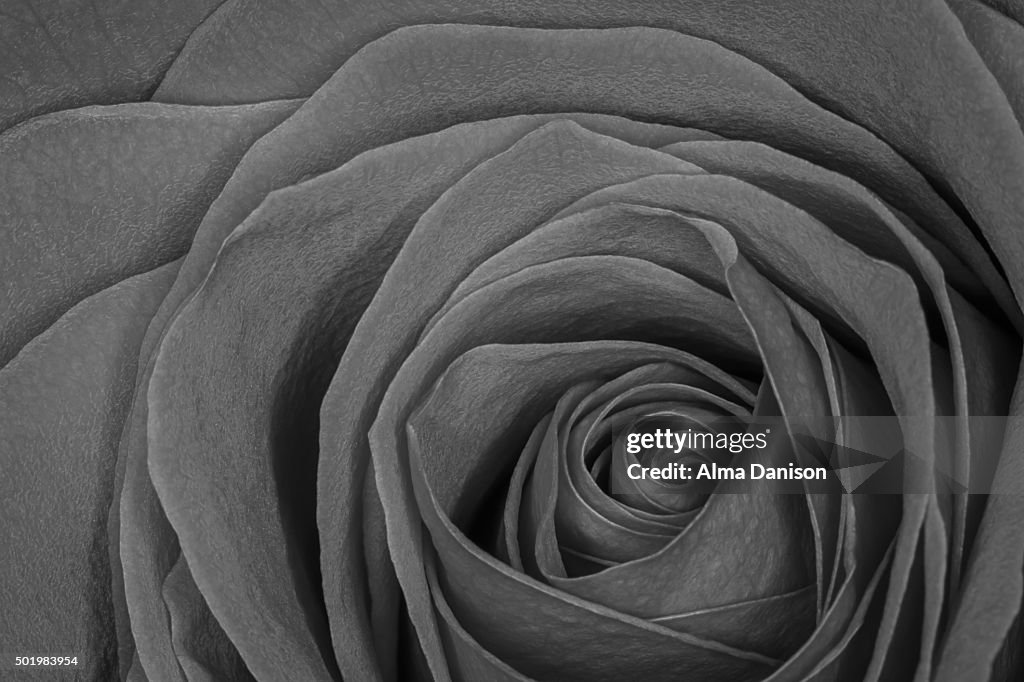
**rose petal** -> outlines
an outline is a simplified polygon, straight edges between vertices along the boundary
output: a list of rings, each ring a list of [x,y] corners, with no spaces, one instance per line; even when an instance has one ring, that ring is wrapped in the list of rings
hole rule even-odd
[[[1021,214],[1024,191],[1024,137],[998,84],[959,30],[959,23],[943,3],[921,2],[901,13],[874,2],[843,2],[823,11],[817,2],[791,0],[783,4],[736,6],[705,2],[638,8],[630,18],[632,24],[666,26],[707,38],[747,56],[781,76],[817,101],[880,134],[945,186],[951,188],[977,220],[1008,271],[1020,298],[1022,248],[1014,243],[1011,217]],[[336,17],[323,17],[319,11],[294,13],[308,18],[318,29],[301,27],[293,22],[268,22],[264,13],[248,11],[247,18],[264,37],[271,26],[297,31],[309,46],[307,35],[314,35],[314,52],[333,56],[289,77],[289,84],[297,82],[315,86],[360,45],[399,25],[426,21],[460,21],[462,8],[426,8],[419,2],[414,7],[377,15],[368,7],[357,7],[364,33],[323,31]],[[181,69],[182,91],[189,92],[196,82],[211,82],[205,77],[193,81],[188,72],[198,67],[201,74],[233,72],[213,66],[222,60],[253,65],[255,79],[234,80],[253,84],[260,95],[275,91],[265,77],[280,72],[259,67],[259,57],[240,59],[236,53],[241,44],[265,46],[266,40],[232,42],[223,33],[239,31],[232,10],[188,50]],[[571,4],[574,27],[619,25],[619,7],[589,3],[583,12]],[[466,17],[482,23],[516,22],[497,7],[490,14],[476,3]],[[560,3],[537,9],[536,21],[546,27],[563,25],[559,12],[564,6]],[[455,25],[451,31],[469,35],[474,29]],[[449,49],[458,38],[435,41]],[[234,83],[217,84],[213,91],[220,93]],[[910,36],[930,36],[928,41],[906,39]],[[297,41],[280,36],[284,45],[294,45]],[[553,13],[546,22],[544,8]],[[836,150],[834,142],[821,148]],[[881,25],[876,17],[888,17]],[[517,5],[517,15],[526,9]]]
[[[279,363],[292,356],[299,359],[289,367],[290,385],[303,386],[300,396],[282,400],[293,415],[314,414],[321,390],[315,384],[326,380],[352,328],[409,228],[417,205],[431,201],[478,156],[541,122],[518,119],[477,125],[468,130],[457,129],[440,136],[416,140],[366,156],[345,169],[269,199],[222,250],[219,264],[200,296],[238,295],[232,289],[249,276],[263,287],[253,304],[260,310],[245,322],[249,329],[261,328],[258,319],[266,318],[267,329],[273,328],[278,359],[258,361]],[[290,463],[296,498],[291,502],[294,527],[310,526],[300,520],[312,516],[307,507],[313,499],[303,492],[312,487],[311,479],[301,482],[310,471],[309,462],[315,454],[306,441],[316,426],[301,421],[287,426],[294,417],[279,418],[277,428],[292,428],[288,441],[307,461],[306,468]],[[582,117],[592,125],[634,132],[635,136],[653,135],[654,141],[680,138],[677,130],[658,135],[658,130],[627,122],[621,125],[602,117]],[[271,416],[253,408],[236,413],[264,426],[239,428],[235,433],[255,433],[271,421]],[[335,583],[354,589],[345,568],[329,564],[336,581],[328,582],[328,594],[336,593]],[[361,658],[364,672],[374,665],[366,661],[369,649],[364,645],[344,647],[345,657]],[[295,317],[280,316],[276,308],[265,305],[268,298],[289,302]],[[264,276],[270,258],[283,263],[281,279],[270,281]],[[325,321],[319,334],[312,334],[306,329],[311,315]],[[196,576],[207,593],[216,589],[208,576]],[[405,197],[386,212],[380,203],[394,196]],[[225,330],[215,335],[236,334],[225,319],[217,321]],[[448,150],[448,163],[440,163],[437,147]],[[346,609],[345,619],[362,617],[363,613]],[[224,453],[245,451],[221,445],[214,448]],[[296,295],[307,301],[306,307],[295,307]],[[217,360],[217,377],[229,371]],[[306,268],[301,274],[290,271],[299,262]],[[343,306],[331,314],[324,314],[324,307]],[[194,570],[202,570],[204,563],[192,561]],[[304,349],[284,351],[298,342]],[[347,626],[342,632],[357,633],[361,631]],[[349,190],[339,193],[339,185],[349,184]],[[250,398],[262,393],[251,387]],[[418,190],[422,197],[408,204]],[[331,303],[338,291],[344,296]],[[350,228],[341,229],[339,219]],[[269,336],[261,345],[269,347]]]
[[[742,649],[756,651],[781,660],[787,659],[808,640],[814,628],[815,592],[813,586],[796,591],[763,599],[678,615],[662,616],[652,621],[684,632],[699,633]]]
[[[199,0],[172,5],[160,2],[137,2],[128,9],[92,3],[76,4],[34,0],[5,6],[0,23],[0,64],[4,64],[4,77],[0,82],[0,130],[37,114],[89,104],[103,104],[145,99],[156,86],[192,31],[218,4],[216,0]]]
[[[872,652],[857,647],[858,637],[865,629],[868,635],[872,634],[870,629],[877,620],[877,614],[872,618],[872,606],[881,583],[888,574],[889,561],[885,559],[873,573],[861,570],[849,576],[840,589],[835,600],[816,630],[799,651],[784,662],[765,682],[775,682],[794,679],[822,682],[835,678],[841,672],[855,674],[864,667]],[[885,556],[890,558],[894,548],[890,544]]]
[[[609,606],[619,611],[647,618],[701,610],[734,603],[755,600],[803,588],[811,583],[805,560],[811,544],[805,502],[797,495],[739,494],[729,490],[720,490],[709,499],[702,510],[686,529],[657,553],[590,575],[571,578],[548,577],[552,585],[587,600]],[[776,447],[785,443],[785,439],[772,439]],[[714,570],[727,565],[729,570]]]
[[[651,413],[677,409],[694,423],[736,415],[749,415],[749,410],[696,386],[704,385],[712,390],[716,389],[696,374],[679,372],[679,368],[651,365],[626,374],[600,388],[623,387],[622,380],[637,381],[645,374],[656,374],[661,381],[679,383],[642,383],[626,389],[584,417],[585,412],[600,398],[601,390],[593,391],[576,404],[568,420],[561,420],[557,476],[559,485],[555,515],[562,549],[575,547],[583,551],[619,562],[634,559],[657,550],[687,525],[697,511],[693,496],[674,491],[666,493],[661,488],[664,504],[651,495],[645,514],[633,500],[637,495],[623,495],[629,501],[625,504],[615,503],[615,485],[638,490],[642,496],[650,489],[655,489],[654,482],[633,481],[627,477],[625,483],[613,479],[609,484],[610,497],[585,473],[586,454],[582,441],[597,427],[608,431],[611,438],[617,420],[628,422]],[[669,535],[650,551],[614,558],[611,553],[619,553],[623,547],[618,540],[604,537],[603,529],[615,530],[620,526],[661,529],[660,535]],[[590,515],[602,522],[596,533],[584,529]],[[604,550],[594,552],[576,542],[595,543],[591,550],[600,547]],[[616,463],[617,474],[622,471]]]
[[[202,281],[224,239],[271,191],[330,170],[367,149],[462,122],[529,112],[589,111],[699,127],[731,136],[752,137],[856,177],[923,223],[956,219],[915,170],[875,137],[807,101],[784,82],[749,61],[710,42],[655,29],[555,32],[519,29],[455,26],[425,26],[400,30],[369,45],[352,58],[288,120],[253,146],[202,223],[179,280],[158,317],[162,321]],[[567,88],[567,75],[578,74]]]
[[[665,601],[665,595],[673,595],[680,596],[691,594],[690,590],[683,592],[676,590],[666,589],[660,585],[656,577],[649,576],[637,582],[645,586],[660,596],[661,601],[660,607],[668,610],[684,608]],[[701,572],[696,576],[691,576],[685,572],[685,566],[695,565],[701,567],[715,562],[709,560],[697,561],[692,564],[682,563],[682,568],[679,560],[666,556],[665,562],[672,565],[672,569],[668,575],[685,583],[692,584],[696,583]],[[800,376],[799,372],[784,368],[779,371],[779,376],[783,377],[783,384],[779,386],[780,395],[791,397],[806,395],[807,391],[786,385],[784,381]],[[611,576],[615,570],[593,577],[600,584],[595,586],[587,595],[589,599],[594,600],[599,593],[606,599],[615,596],[615,590],[604,587],[604,579],[614,580]],[[538,485],[544,485],[555,478],[554,471],[550,466],[545,470],[543,463],[546,459],[542,457],[537,473]],[[636,601],[644,602],[631,593],[622,597],[624,603],[616,603],[617,608],[629,612],[636,607]],[[763,300],[749,305],[748,316],[752,315],[758,319],[765,316],[767,303]],[[695,589],[692,593],[703,594],[711,594],[719,596],[728,601],[730,597],[724,587],[720,586],[712,589]],[[804,409],[797,409],[794,414],[809,416],[813,416],[815,401],[811,400]],[[670,259],[670,267],[677,269],[686,265],[671,260],[671,250],[667,253],[663,250],[658,253],[658,257]],[[793,357],[793,349],[779,353],[774,363],[778,364],[780,359]],[[768,532],[754,532],[753,538],[774,538],[778,535]],[[555,497],[553,488],[549,487],[549,492],[542,495],[548,499],[547,505],[554,504]],[[681,550],[683,556],[695,556],[698,552],[693,548]],[[760,565],[755,573],[763,577],[773,575],[772,571],[764,571]],[[601,556],[595,548],[585,548],[581,550],[590,555]],[[751,518],[770,519],[769,514],[751,514]],[[550,510],[541,514],[549,521],[553,516],[554,512]],[[788,570],[781,570],[778,574],[793,577],[793,572]],[[734,531],[723,534],[727,537],[743,537]],[[752,580],[738,580],[729,584],[744,585]],[[541,558],[542,571],[555,570],[543,568],[549,560]],[[635,566],[630,564],[629,569],[631,576],[639,569]],[[556,580],[556,584],[572,591],[576,590]],[[748,595],[731,597],[736,600],[752,598]],[[755,552],[751,554],[759,557],[764,556],[765,552]],[[777,324],[767,326],[768,330],[778,328]],[[447,476],[440,476],[438,480],[452,480]],[[769,367],[773,367],[773,363],[770,356],[768,362]],[[651,245],[659,242],[644,242],[644,244]],[[589,584],[585,581],[577,583],[581,585]],[[761,592],[755,596],[760,596],[765,593]],[[692,605],[686,608],[697,608]],[[794,586],[801,587],[802,583]],[[715,543],[716,547],[721,543]],[[549,553],[548,556],[555,557]]]
[[[1021,426],[1024,373],[1022,368],[1010,409],[1004,443],[991,494],[988,500],[964,579],[963,591],[954,609],[945,644],[937,665],[936,679],[946,681],[988,677],[993,671],[994,662],[1011,626],[1019,616],[1023,587],[1020,558],[1024,552],[1024,527],[1018,522],[1024,512],[1024,501],[1019,493],[1024,480],[1024,463],[1019,455],[1023,433]]]
[[[766,239],[765,222],[774,210],[789,211],[788,205],[767,194],[755,200],[738,200],[750,191],[718,176],[657,176],[597,192],[562,211],[567,214],[610,201],[627,201],[710,213],[728,227],[745,252],[783,288],[794,287],[789,293],[827,318],[840,313],[860,334],[869,347],[897,410],[900,415],[934,415],[931,369],[907,360],[930,346],[915,291],[905,274],[866,257],[804,215],[792,212]],[[904,496],[905,514],[895,558],[897,565],[889,585],[890,601],[883,638],[894,629],[908,578],[920,523],[941,523],[936,515],[938,500],[935,496],[908,494]],[[944,535],[931,530],[926,544],[929,598],[924,601],[929,626],[922,639],[922,670],[927,671],[934,642],[946,568]],[[904,423],[909,451],[931,457],[934,435],[930,424],[920,419]],[[908,493],[932,489],[933,466],[924,460],[912,460],[906,471]],[[901,346],[896,343],[898,325],[914,319]],[[895,293],[902,290],[902,314],[882,323],[897,310]],[[873,296],[884,296],[884,301],[868,307],[863,304]],[[852,262],[859,262],[856,279],[850,276]],[[754,206],[758,209],[744,220],[739,217]],[[829,300],[825,304],[812,305],[819,295]],[[861,288],[870,281],[874,295]],[[877,271],[876,277],[865,278],[862,273]],[[812,246],[819,239],[831,245]],[[887,279],[891,284],[874,289]],[[888,648],[879,647],[881,658]],[[713,189],[722,183],[721,192]]]
[[[250,231],[246,240],[236,239],[222,249],[216,266],[202,287],[178,315],[160,345],[148,391],[149,472],[167,518],[173,526],[196,583],[255,676],[299,675],[304,679],[331,679],[334,674],[326,616],[322,605],[317,544],[310,493],[314,486],[315,452],[309,441],[316,428],[304,421],[317,405],[303,405],[305,387],[316,397],[319,363],[330,362],[331,322],[317,330],[309,318],[336,304],[315,300],[283,309],[268,305],[268,291],[279,295],[288,285],[302,287],[289,271],[278,271],[277,282],[260,267],[257,280],[245,279],[247,259],[259,260],[266,252],[267,244]],[[209,430],[210,415],[216,415],[217,429]]]
[[[1024,84],[1021,80],[1021,75],[1024,71],[1024,26],[985,4],[972,0],[947,0],[948,4],[960,21],[970,40],[1002,88],[1014,111],[1019,124],[1024,125]]]
[[[843,567],[840,562],[843,546],[842,539],[847,526],[847,503],[833,495],[814,493],[806,494],[814,540],[818,598],[817,602],[819,619],[823,617],[825,608],[838,588]],[[819,322],[805,310],[783,295],[783,301],[789,311],[793,325],[817,356],[821,377],[827,397],[827,407],[825,414],[835,416],[844,414],[840,407],[837,380],[833,364],[834,360],[828,346],[828,340]],[[841,421],[834,437],[839,444],[844,442]]]
[[[455,678],[471,680],[479,679],[492,680],[496,682],[532,682],[531,678],[524,676],[493,654],[482,647],[459,623],[457,618],[451,609],[437,580],[436,569],[433,562],[427,562],[426,567],[428,580],[435,607],[440,618],[439,627],[446,649],[449,653],[449,662]]]
[[[385,280],[376,298],[383,301],[365,313],[345,354],[357,359],[346,367],[344,360],[332,384],[336,386],[359,387],[333,396],[329,390],[322,409],[324,415],[321,442],[324,454],[320,471],[321,528],[343,528],[350,518],[345,501],[350,480],[362,477],[362,468],[355,474],[349,467],[360,467],[363,455],[352,456],[357,444],[364,441],[377,398],[383,392],[373,374],[395,364],[395,356],[412,342],[429,315],[437,309],[454,285],[418,279],[459,278],[460,272],[454,267],[443,271],[436,269],[437,257],[474,259],[472,251],[452,249],[429,234],[434,230],[455,244],[462,244],[460,234],[472,230],[474,249],[488,249],[488,241],[499,243],[515,236],[509,232],[508,211],[491,205],[469,208],[479,201],[496,202],[520,208],[518,219],[524,232],[534,225],[535,217],[552,212],[565,201],[560,193],[579,191],[605,181],[606,172],[621,177],[634,177],[652,167],[676,170],[690,169],[689,165],[678,166],[669,157],[593,135],[570,123],[552,124],[527,137],[512,149],[477,169],[430,210],[429,227],[416,230],[420,244],[407,241],[399,260],[422,259],[434,263],[424,268],[411,266],[418,278]],[[573,181],[554,185],[548,179],[567,163],[575,169],[577,156],[573,149],[587,150],[587,160],[608,159],[607,171],[578,173]],[[325,535],[324,560],[328,566],[343,560],[343,553],[334,551],[330,533],[321,530]],[[502,194],[479,190],[476,182],[492,188],[491,174],[497,174],[520,186],[506,184]],[[550,188],[551,194],[546,202],[519,202],[517,196],[531,197],[538,187]],[[474,215],[456,230],[444,219],[445,210],[461,215]],[[396,310],[385,300],[397,292],[404,300]],[[536,170],[526,174],[519,170],[528,159]],[[391,328],[396,324],[404,325],[400,334]],[[485,238],[485,225],[489,225],[490,237]],[[469,270],[471,259],[461,270]]]
[[[32,341],[0,373],[0,453],[4,474],[0,479],[3,544],[15,550],[2,564],[0,638],[11,651],[78,655],[83,675],[92,679],[116,676],[119,663],[115,621],[126,617],[115,608],[111,593],[111,572],[106,537],[106,519],[112,496],[116,446],[129,403],[139,349],[148,320],[170,286],[179,264],[173,263],[126,280],[77,304],[46,332]]]
[[[108,526],[108,535],[114,552],[112,576],[115,587],[115,604],[127,611],[131,623],[118,621],[122,636],[135,646],[130,662],[126,654],[121,656],[123,675],[125,664],[131,665],[126,672],[127,679],[185,680],[185,674],[218,677],[248,675],[236,649],[223,632],[194,583],[190,570],[181,554],[177,536],[167,520],[152,484],[146,460],[147,417],[145,394],[153,368],[153,359],[145,349],[139,357],[149,358],[145,368],[137,373],[135,397],[118,448],[118,470],[114,496],[121,503],[112,505]],[[153,334],[151,326],[142,343],[144,350]]]
[[[652,366],[644,369],[681,383],[652,383],[646,381],[622,391],[620,395],[605,402],[585,416],[580,415],[594,403],[600,390],[583,399],[573,412],[574,423],[568,434],[562,471],[563,488],[559,498],[599,511],[603,517],[612,518],[620,511],[625,518],[647,518],[641,512],[652,514],[654,519],[670,526],[674,535],[689,521],[706,498],[705,491],[667,487],[656,481],[643,479],[635,480],[628,476],[628,465],[641,462],[637,456],[618,448],[611,452],[614,438],[622,426],[650,416],[670,415],[703,430],[712,430],[716,421],[750,415],[750,404],[742,405],[726,400],[710,392],[695,388],[691,378],[675,379],[665,367]],[[601,440],[610,441],[600,456],[608,453],[606,484],[599,488],[598,478],[587,469]],[[617,382],[610,382],[601,387],[607,389]],[[632,378],[633,372],[619,378]],[[611,498],[623,505],[611,504]]]
[[[514,462],[510,460],[503,466],[494,465],[494,458],[526,439],[532,426],[574,382],[617,375],[625,369],[655,363],[661,374],[671,376],[673,368],[682,375],[710,381],[719,373],[707,363],[687,353],[668,348],[639,343],[606,341],[583,344],[557,344],[533,346],[487,346],[471,350],[450,366],[409,421],[409,430],[416,435],[424,462],[429,464],[425,471],[440,505],[459,527],[468,524],[487,491]],[[453,424],[451,415],[472,414],[473,419]],[[471,444],[476,444],[479,456],[463,456]]]
[[[918,270],[928,267],[923,253],[930,252],[949,281],[984,310],[999,314],[992,304],[991,297],[1008,319],[1021,326],[1020,311],[1005,281],[979,243],[963,223],[949,215],[944,222],[930,221],[920,226],[882,202],[863,187],[849,178],[755,142],[725,141],[677,143],[661,149],[700,166],[709,172],[732,176],[750,183],[801,208],[832,228],[836,233],[868,254],[900,266],[918,281],[923,282]]]
[[[747,56],[777,73],[813,99],[876,132],[958,198],[976,220],[1008,273],[1019,300],[1024,294],[1024,249],[1015,238],[1014,218],[1024,211],[1024,137],[1001,88],[961,31],[959,22],[944,3],[922,1],[895,13],[888,4],[858,0],[830,5],[828,12],[809,0],[790,0],[783,4],[738,6],[701,2],[635,10],[631,23],[667,26],[710,39]],[[362,43],[399,24],[420,21],[422,4],[409,14],[377,15],[361,5],[358,10],[367,22],[365,32],[339,49],[348,32],[313,31],[323,42],[314,42],[316,53],[337,55],[299,76],[299,82],[316,83]],[[223,57],[238,64],[237,44],[224,39],[224,30],[239,30],[231,14],[196,47],[195,65],[217,64]],[[618,8],[590,4],[585,12],[576,12],[574,25],[617,25]],[[461,7],[428,13],[430,21],[460,21]],[[448,50],[473,28],[454,26],[450,38],[435,41]],[[491,15],[475,4],[472,13],[483,12],[482,22],[507,20],[500,10]],[[261,32],[271,25],[259,12],[250,14]],[[315,11],[305,15],[318,24],[330,25],[330,19]],[[262,76],[254,81],[258,93],[273,91]],[[259,59],[241,59],[266,75],[275,71],[258,68]],[[820,147],[837,153],[835,140]],[[275,25],[305,32],[287,21]],[[408,70],[419,78],[423,68]],[[549,25],[560,26],[557,13]],[[250,45],[265,45],[265,40],[249,41]],[[547,36],[559,45],[567,41]],[[605,88],[607,98],[617,90]]]
[[[724,283],[721,265],[699,230],[694,229],[690,219],[677,213],[649,207],[616,203],[574,213],[541,226],[492,256],[461,281],[446,303],[433,317],[423,333],[428,331],[440,317],[471,292],[525,267],[575,256],[608,254],[639,258],[675,270],[714,291],[725,294],[727,289]]]
[[[409,507],[411,499],[401,454],[404,435],[400,426],[408,415],[410,399],[436,376],[437,368],[474,345],[492,342],[560,341],[568,333],[573,339],[604,338],[620,333],[651,339],[675,337],[712,357],[736,359],[746,355],[740,341],[745,333],[729,313],[734,310],[685,278],[645,262],[615,257],[592,257],[566,260],[530,268],[477,292],[455,307],[408,359],[391,384],[370,434],[375,469],[387,519],[389,546],[408,601],[410,612],[436,675],[443,675],[439,659],[421,600],[422,566],[419,561],[418,515]],[[545,314],[554,306],[563,313],[556,319]],[[628,303],[643,290],[642,305]],[[586,297],[570,298],[572,293],[586,292]],[[716,336],[719,347],[707,343]],[[661,309],[670,303],[673,313]]]
[[[552,414],[552,422],[534,457],[540,461],[532,464],[531,484],[527,487],[518,525],[519,541],[531,575],[543,580],[587,573],[651,554],[665,546],[695,514],[695,510],[661,514],[626,508],[593,485],[584,489],[586,497],[580,495],[567,468],[569,425],[579,417],[581,406],[595,393],[596,383],[590,381],[573,386],[560,397]],[[633,378],[645,370],[658,370],[669,380],[684,367],[650,365],[627,373],[606,385]],[[448,484],[441,482],[434,485],[442,492]],[[576,571],[570,565],[582,567]]]
[[[163,593],[163,585],[180,555],[178,539],[166,518],[150,479],[146,457],[146,425],[148,421],[144,393],[140,396],[138,386],[147,387],[153,370],[151,357],[136,384],[136,395],[123,432],[119,448],[119,463],[124,469],[119,488],[115,488],[121,503],[112,507],[108,528],[111,542],[117,542],[121,571],[114,571],[114,584],[123,589],[124,606],[131,619],[127,632],[135,650],[128,674],[150,679],[184,680],[172,640],[170,615]]]
[[[979,0],[986,5],[1002,13],[1009,18],[1013,19],[1018,23],[1024,24],[1024,5],[1020,4],[1019,0]]]
[[[254,680],[236,651],[214,619],[193,580],[183,556],[179,555],[178,560],[167,576],[163,586],[164,601],[167,605],[174,652],[186,680],[207,682],[224,679],[246,681]]]
[[[245,263],[238,262],[239,270],[269,286],[263,275],[270,257],[279,264],[270,269],[292,273],[276,280],[281,286],[264,295],[294,304],[297,295],[308,301],[308,314],[327,320],[321,339],[329,339],[334,348],[311,349],[298,356],[316,359],[321,369],[312,373],[326,379],[351,329],[419,212],[480,158],[501,149],[517,137],[543,123],[544,117],[507,119],[456,127],[443,133],[409,141],[365,155],[339,171],[272,196],[248,221],[226,248]],[[336,615],[335,637],[340,661],[362,659],[360,674],[371,674],[367,645],[343,645],[347,638],[364,631],[350,623],[364,616],[364,612],[347,606],[334,612],[339,588],[350,592],[344,602],[365,598],[365,592],[346,576],[358,579],[360,552],[347,551],[324,561],[336,579],[326,584],[328,610]],[[687,136],[687,132],[595,116],[578,116],[585,124],[654,144]],[[296,413],[313,412],[320,395],[307,385],[300,402],[292,401]],[[325,317],[322,308],[340,292],[345,296],[336,302],[346,310]],[[387,622],[374,625],[374,631],[394,640]],[[308,376],[312,370],[294,365],[290,371],[297,377]],[[280,332],[290,326],[283,317],[272,324]],[[289,334],[307,334],[298,319]],[[383,579],[385,570],[370,569],[373,580]],[[374,596],[374,609],[385,608],[385,599]],[[341,536],[325,532],[325,542],[334,543]],[[295,264],[303,264],[303,272],[291,272]],[[352,512],[352,504],[345,502],[345,509]],[[341,499],[354,499],[347,492]]]
[[[448,576],[439,585],[460,623],[475,636],[480,645],[515,668],[537,679],[602,681],[624,679],[634,676],[653,681],[678,679],[684,673],[702,680],[762,680],[776,663],[771,659],[715,644],[583,602],[531,580],[482,553],[469,543],[460,543],[438,533],[438,541],[449,559],[445,566]],[[539,627],[538,613],[548,614],[550,627]],[[437,523],[432,514],[425,519],[431,524]]]
[[[85,108],[41,117],[0,134],[0,156],[6,160],[0,168],[0,260],[0,301],[4,301],[5,314],[0,322],[0,367],[23,346],[81,299],[125,279],[180,257],[187,249],[204,211],[220,190],[235,164],[252,142],[293,111],[298,103],[279,102],[261,105],[216,108],[145,104]]]
[[[666,148],[709,169],[726,171],[770,191],[819,218],[839,234],[872,255],[902,265],[936,301],[950,345],[955,397],[952,413],[965,416],[994,414],[1004,410],[1009,385],[994,368],[1000,359],[1010,360],[1018,351],[1006,333],[968,305],[956,291],[947,288],[946,281],[963,282],[946,258],[940,265],[923,246],[913,225],[907,227],[865,190],[848,179],[757,144],[727,143],[679,143]],[[970,432],[967,420],[958,422],[957,447],[962,454],[950,466],[957,481],[977,480],[975,490],[983,486],[981,472],[974,471],[984,460],[990,446],[979,440],[981,434]],[[968,532],[966,496],[954,497],[953,545],[951,554],[952,586],[957,584],[964,540]],[[986,257],[969,248],[963,235],[948,237],[958,253],[976,253],[970,260],[980,272],[992,272],[986,283],[1001,281]],[[1000,307],[1009,311],[1012,297],[1007,290]],[[1011,313],[1010,320],[1018,320],[1019,314]],[[734,153],[742,148],[745,154]]]

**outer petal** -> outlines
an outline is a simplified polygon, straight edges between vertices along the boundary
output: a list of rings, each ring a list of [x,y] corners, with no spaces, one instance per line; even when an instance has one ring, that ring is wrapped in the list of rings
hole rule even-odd
[[[787,0],[783,2],[724,3],[713,0],[644,3],[623,18],[621,2],[516,2],[513,15],[529,19],[516,21],[506,3],[410,3],[376,13],[369,4],[345,4],[335,15],[323,7],[286,10],[290,16],[308,16],[309,25],[273,21],[271,3],[239,20],[242,4],[229,5],[221,22],[214,22],[185,51],[180,67],[171,71],[179,89],[166,88],[171,101],[206,101],[211,94],[193,91],[216,71],[235,74],[221,65],[252,64],[252,91],[262,97],[306,94],[364,43],[395,27],[427,20],[433,22],[522,23],[550,27],[562,26],[571,17],[573,26],[620,26],[624,23],[671,28],[715,41],[763,65],[816,101],[875,132],[912,161],[962,205],[981,228],[1005,268],[1018,299],[1024,301],[1024,247],[1014,222],[1024,211],[1024,135],[1001,88],[963,32],[955,16],[942,0],[915,0],[894,5],[886,0],[847,0],[825,4],[812,0]],[[250,50],[268,45],[307,45],[313,55],[287,62],[288,77],[262,67]],[[337,20],[349,27],[348,15],[356,17],[362,29],[355,35],[330,28]],[[271,78],[299,87],[306,92],[279,91]],[[243,26],[244,38],[236,42],[227,37]],[[245,101],[250,93],[234,95]]]
[[[0,273],[0,367],[26,343],[81,299],[115,283],[184,255],[205,211],[251,143],[293,111],[297,102],[281,102],[237,107],[183,107],[147,103],[81,109],[43,116],[0,134]]]
[[[135,379],[136,361],[148,321],[171,284],[178,266],[176,262],[125,281],[80,303],[29,345],[0,373],[0,496],[0,541],[9,553],[0,564],[0,639],[9,653],[32,652],[79,656],[83,679],[107,679],[117,675],[118,659],[115,620],[126,614],[114,612],[105,523],[112,496],[116,450]]]
[[[219,0],[183,0],[172,4],[158,0],[129,3],[62,2],[58,0],[28,0],[24,2],[6,2],[0,13],[0,130],[37,114],[89,104],[104,104],[145,99],[152,92],[194,28],[219,4]]]

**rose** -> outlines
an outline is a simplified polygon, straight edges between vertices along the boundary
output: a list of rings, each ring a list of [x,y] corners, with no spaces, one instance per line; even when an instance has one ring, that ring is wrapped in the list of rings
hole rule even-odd
[[[1009,371],[1019,357],[1021,132],[1014,7],[926,4],[894,10],[858,2],[854,6],[604,5],[456,9],[446,6],[306,8],[275,22],[272,9],[223,5],[192,34],[148,103],[76,110],[30,119],[3,134],[4,214],[3,436],[5,544],[17,552],[4,566],[2,649],[66,648],[81,653],[88,676],[345,679],[554,679],[831,677],[977,679],[1012,675],[1021,584],[1017,495],[810,496],[717,494],[692,510],[645,509],[588,478],[583,434],[633,410],[667,403],[700,414],[866,415],[1017,414]],[[25,29],[12,84],[24,86],[7,121],[71,105],[144,97],[199,16],[161,34],[149,55],[128,16],[115,22],[129,53],[71,62],[103,79],[46,71],[62,17],[44,17],[51,39]],[[995,478],[1011,489],[1020,478],[1016,423],[1009,420]],[[981,462],[999,443],[967,443],[959,420],[955,471]],[[932,430],[904,419],[904,437],[917,452],[933,450]],[[905,485],[930,487],[935,472],[908,467]],[[91,43],[76,21],[70,51]]]

